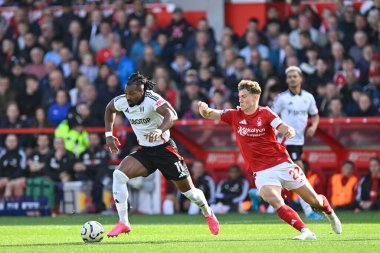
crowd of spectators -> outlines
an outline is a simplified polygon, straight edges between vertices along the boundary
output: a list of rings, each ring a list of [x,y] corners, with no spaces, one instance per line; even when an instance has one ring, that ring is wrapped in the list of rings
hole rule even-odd
[[[341,117],[352,116],[367,117],[380,115],[380,0],[374,0],[372,6],[364,11],[356,9],[353,5],[339,5],[335,13],[328,9],[319,14],[309,6],[301,6],[300,1],[291,1],[290,15],[281,20],[280,10],[275,7],[267,8],[267,23],[261,24],[254,16],[247,21],[245,33],[239,37],[231,26],[225,25],[220,38],[216,38],[215,33],[206,18],[200,19],[194,28],[184,17],[182,9],[178,7],[174,10],[171,23],[164,27],[158,27],[156,20],[156,15],[147,11],[143,1],[135,0],[130,8],[122,1],[103,1],[103,4],[113,4],[114,12],[103,11],[100,1],[20,1],[25,4],[18,7],[10,19],[0,15],[0,128],[49,127],[72,127],[73,118],[80,117],[75,126],[102,126],[105,105],[114,97],[122,93],[127,79],[132,72],[137,71],[156,81],[155,91],[168,100],[178,112],[181,119],[200,119],[196,104],[198,100],[206,101],[215,109],[231,108],[238,105],[237,84],[241,79],[257,80],[263,89],[260,105],[271,105],[276,95],[286,89],[284,69],[291,65],[300,66],[304,74],[304,88],[315,96],[321,117]],[[33,152],[44,152],[37,157],[46,156],[44,149],[38,150],[42,136],[0,135],[0,144],[3,154],[9,152],[15,157],[19,171],[7,176],[0,176],[0,189],[9,195],[18,195],[16,185],[25,185],[24,179],[15,182],[6,190],[5,185],[14,179],[38,172],[43,167],[34,164]],[[54,161],[43,165],[53,170],[52,179],[61,182],[91,176],[99,182],[99,175],[86,174],[86,161],[100,157],[88,158],[97,153],[97,136],[90,136],[80,151],[72,152],[65,141],[66,150],[62,149],[62,136],[56,136],[52,157]],[[87,13],[78,15],[73,12],[73,3],[90,5]],[[62,15],[56,16],[52,8],[42,8],[47,4],[62,4]],[[30,7],[43,9],[39,18],[30,19],[28,13]],[[123,138],[126,134],[123,128],[123,119],[118,117],[115,128]],[[57,174],[61,158],[70,164],[70,169],[64,169]],[[21,2],[2,0],[3,6],[13,6]]]

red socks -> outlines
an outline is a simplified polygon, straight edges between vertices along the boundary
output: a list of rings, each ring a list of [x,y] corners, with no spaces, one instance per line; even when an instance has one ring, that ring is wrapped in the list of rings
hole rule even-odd
[[[333,210],[330,205],[327,199],[324,195],[318,195],[322,197],[323,201],[323,206],[322,211],[329,215],[331,214]]]
[[[277,209],[277,213],[279,217],[287,223],[292,226],[296,229],[300,231],[304,228],[306,228],[306,226],[301,219],[297,213],[290,207],[286,205],[284,205]]]

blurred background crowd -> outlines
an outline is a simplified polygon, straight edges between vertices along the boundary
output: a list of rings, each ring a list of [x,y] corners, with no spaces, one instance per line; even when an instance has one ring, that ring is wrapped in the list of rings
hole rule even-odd
[[[1,160],[0,189],[4,197],[21,196],[26,186],[26,177],[37,177],[43,174],[58,182],[89,179],[98,182],[93,188],[95,196],[102,190],[100,182],[107,171],[103,170],[109,159],[98,134],[84,132],[83,127],[103,126],[104,107],[113,97],[122,94],[127,79],[132,72],[138,71],[156,82],[155,91],[168,100],[182,119],[201,119],[196,103],[200,100],[207,102],[215,109],[233,108],[238,105],[237,84],[242,79],[258,80],[263,91],[260,104],[270,106],[277,94],[287,89],[284,70],[289,66],[299,66],[304,74],[303,88],[314,95],[321,117],[342,117],[351,116],[368,117],[380,115],[380,0],[374,0],[371,6],[365,10],[356,9],[353,5],[342,5],[335,14],[329,9],[324,9],[320,15],[308,5],[301,6],[300,1],[292,0],[290,14],[281,20],[280,10],[275,7],[268,8],[266,15],[267,21],[260,30],[259,20],[253,17],[247,21],[245,33],[241,36],[236,35],[233,27],[226,25],[219,39],[206,18],[201,18],[195,26],[190,25],[180,7],[174,8],[171,23],[163,27],[157,25],[156,14],[147,11],[144,1],[53,1],[13,1],[1,0],[2,7],[18,6],[11,18],[0,16],[0,129],[56,127],[54,141],[44,134],[20,135],[0,135]],[[115,124],[115,132],[128,152],[135,144],[126,140],[127,134],[123,127],[128,123],[118,114]],[[73,7],[78,5],[89,5],[88,11],[79,15],[73,13]],[[33,19],[27,12],[33,8],[42,9],[41,16]],[[54,13],[53,5],[62,6],[61,16]],[[103,11],[102,6],[113,6],[113,11]]]

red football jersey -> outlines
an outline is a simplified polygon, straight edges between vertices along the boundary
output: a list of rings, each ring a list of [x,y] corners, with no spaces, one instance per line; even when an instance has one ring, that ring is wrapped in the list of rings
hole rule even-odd
[[[231,125],[236,136],[237,142],[245,162],[249,164],[250,169],[255,172],[267,169],[275,166],[284,162],[288,162],[292,163],[285,146],[278,142],[276,139],[275,131],[283,122],[278,116],[267,107],[263,107],[259,106],[255,113],[251,115],[246,115],[239,107],[235,110],[227,110],[222,113],[221,120]]]

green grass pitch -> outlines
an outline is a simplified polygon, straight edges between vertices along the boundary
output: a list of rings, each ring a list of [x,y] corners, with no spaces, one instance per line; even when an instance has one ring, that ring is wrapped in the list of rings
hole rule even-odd
[[[39,252],[61,252],[112,253],[121,252],[125,253],[134,252],[163,252],[168,253],[173,252],[180,253],[221,252],[225,253],[232,252],[278,252],[282,253],[309,252],[353,252],[380,252],[380,212],[372,212],[368,213],[339,213],[343,226],[343,233],[339,235],[333,234],[330,225],[326,220],[320,221],[313,221],[305,220],[309,227],[319,238],[315,241],[292,241],[291,237],[298,234],[296,230],[281,221],[275,214],[240,214],[218,215],[221,225],[220,235],[216,236],[211,235],[202,216],[191,216],[185,215],[163,216],[131,215],[130,219],[132,226],[132,232],[128,235],[123,234],[116,238],[109,238],[105,237],[101,243],[87,244],[82,242],[80,232],[82,224],[89,220],[96,220],[103,224],[107,233],[117,221],[117,216],[65,216],[40,218],[22,217],[0,217],[1,238],[0,243],[0,252]]]

